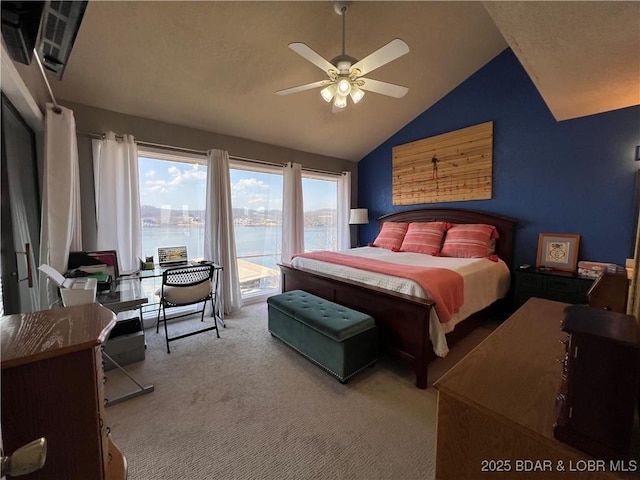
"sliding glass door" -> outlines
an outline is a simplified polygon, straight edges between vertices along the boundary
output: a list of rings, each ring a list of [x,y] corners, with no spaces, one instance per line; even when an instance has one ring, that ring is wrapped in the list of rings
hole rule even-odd
[[[0,251],[0,313],[8,314],[33,312],[40,309],[37,269],[39,262],[40,218],[40,199],[36,161],[35,134],[6,97],[2,93],[0,190],[1,204],[0,238],[2,247]]]
[[[244,162],[231,161],[230,177],[232,188],[232,204],[238,268],[242,296],[244,300],[277,292],[279,288],[280,275],[277,264],[280,260],[282,248],[282,210],[283,180],[281,168]]]
[[[231,165],[232,203],[239,274],[243,299],[257,298],[279,292],[280,286],[280,273],[277,265],[280,261],[282,249],[282,219],[283,175],[281,167],[261,165],[249,162],[233,161]],[[303,170],[304,236],[306,251],[335,250],[337,243],[337,175],[311,172]]]

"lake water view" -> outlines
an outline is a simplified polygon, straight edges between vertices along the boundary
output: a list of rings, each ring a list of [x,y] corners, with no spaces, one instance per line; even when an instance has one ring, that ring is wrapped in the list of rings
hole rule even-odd
[[[234,225],[234,230],[236,241],[236,252],[239,263],[239,269],[240,281],[243,286],[243,292],[261,287],[260,282],[266,287],[273,287],[273,283],[279,281],[279,271],[277,265],[281,260],[282,240],[282,230],[280,225]],[[186,245],[189,259],[203,257],[204,225],[157,225],[157,226],[142,226],[142,256],[152,256],[157,263],[157,248],[164,246],[175,246]],[[326,227],[305,227],[304,235],[305,247],[306,251],[327,250],[335,250],[336,246],[335,234]],[[269,279],[268,270],[262,270],[261,277],[258,272],[260,268],[253,268],[252,264],[274,270]],[[252,282],[257,276],[262,281]]]

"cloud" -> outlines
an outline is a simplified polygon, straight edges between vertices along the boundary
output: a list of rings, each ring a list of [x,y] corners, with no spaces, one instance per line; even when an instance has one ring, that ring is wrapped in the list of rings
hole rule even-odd
[[[281,200],[278,198],[273,198],[273,192],[268,184],[263,181],[253,178],[244,178],[239,180],[231,185],[232,195],[232,202],[236,208],[248,208],[260,210],[271,207],[276,204],[280,205]],[[279,205],[277,208],[281,208]]]
[[[194,208],[202,208],[206,189],[206,169],[200,165],[187,163],[181,164],[176,163],[162,164],[158,161],[147,171],[141,174],[142,178],[140,195],[142,203],[156,205],[160,203],[188,203]]]

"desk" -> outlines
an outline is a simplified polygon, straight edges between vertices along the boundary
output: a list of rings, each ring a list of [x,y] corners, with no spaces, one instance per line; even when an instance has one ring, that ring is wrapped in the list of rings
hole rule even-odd
[[[223,270],[223,267],[212,262],[211,263],[214,268],[214,273],[212,281],[212,300],[211,298],[212,308],[211,317],[214,317],[219,324],[226,328],[226,325],[224,321],[224,311],[222,305],[222,287],[221,274]],[[187,268],[191,266],[196,266],[201,265],[198,263],[190,263],[186,265],[175,267],[162,267],[157,265],[151,270],[141,270],[126,278],[143,280],[162,277],[164,272],[169,268]]]
[[[121,312],[139,309],[142,305],[148,302],[148,298],[144,296],[139,281],[134,277],[122,277],[114,282],[110,290],[96,293],[96,301],[111,310],[116,314]]]
[[[148,302],[148,298],[143,295],[140,282],[137,278],[122,277],[114,281],[110,290],[98,293],[95,300],[116,314],[127,311],[134,310],[140,310],[140,322],[143,334],[144,336],[144,327],[142,319],[142,305]],[[128,394],[112,399],[106,399],[106,406],[109,406],[154,391],[154,385],[144,386],[133,377],[103,349],[102,354],[130,379],[134,383],[137,385],[138,389]]]

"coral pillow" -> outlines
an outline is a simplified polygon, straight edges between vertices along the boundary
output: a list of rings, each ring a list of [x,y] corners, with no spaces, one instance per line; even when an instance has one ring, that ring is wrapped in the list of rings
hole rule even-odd
[[[382,224],[381,230],[374,242],[371,243],[370,246],[385,248],[394,251],[399,251],[409,224],[408,223],[394,222],[386,222]]]
[[[440,250],[442,246],[442,240],[445,232],[449,224],[445,222],[412,222],[409,225],[400,249],[403,252],[410,252],[421,253],[436,256],[440,255]]]
[[[454,224],[447,230],[443,246],[440,253],[442,256],[464,258],[479,258],[488,257],[491,240],[499,238],[499,234],[494,226],[483,224]]]

